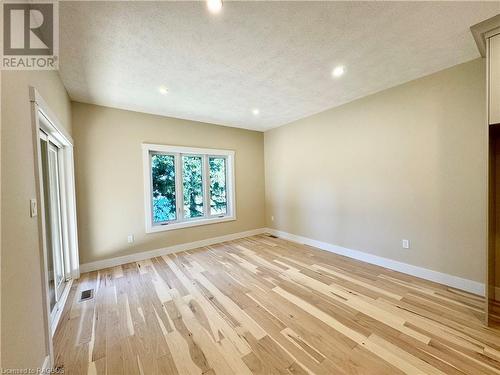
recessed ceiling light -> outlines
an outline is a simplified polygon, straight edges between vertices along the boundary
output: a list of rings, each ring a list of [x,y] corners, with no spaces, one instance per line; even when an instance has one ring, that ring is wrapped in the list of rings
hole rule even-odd
[[[256,108],[252,110],[252,113],[256,116],[258,116],[260,114],[260,110]]]
[[[344,66],[338,66],[333,69],[332,74],[334,77],[338,77],[342,76],[345,72],[345,70]]]
[[[222,4],[222,0],[207,0],[207,6],[208,10],[212,13],[218,13],[221,11],[223,3]]]
[[[167,95],[168,93],[168,89],[164,86],[160,86],[158,89],[159,93],[163,95]]]

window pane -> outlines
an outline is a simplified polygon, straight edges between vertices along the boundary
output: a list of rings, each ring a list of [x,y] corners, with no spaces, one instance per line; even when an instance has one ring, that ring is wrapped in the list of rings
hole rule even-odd
[[[190,218],[204,216],[203,207],[203,197],[202,160],[202,156],[182,156],[183,166],[183,186],[184,208],[184,218]]]
[[[226,159],[219,157],[209,157],[210,181],[210,215],[227,214],[227,200],[226,177]]]
[[[152,154],[151,158],[152,172],[153,215],[153,223],[163,222],[176,219],[175,181],[175,157],[172,155],[156,154]]]

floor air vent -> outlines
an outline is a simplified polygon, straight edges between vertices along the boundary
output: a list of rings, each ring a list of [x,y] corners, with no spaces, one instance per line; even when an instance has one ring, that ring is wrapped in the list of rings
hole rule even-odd
[[[93,298],[93,289],[89,289],[81,292],[80,301],[84,301],[89,300]]]

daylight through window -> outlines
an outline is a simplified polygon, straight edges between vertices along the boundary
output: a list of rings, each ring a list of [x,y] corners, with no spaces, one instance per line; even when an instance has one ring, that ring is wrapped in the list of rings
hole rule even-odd
[[[152,232],[231,220],[235,218],[234,200],[234,174],[233,167],[234,151],[216,150],[144,144],[144,148],[146,203],[146,232]]]

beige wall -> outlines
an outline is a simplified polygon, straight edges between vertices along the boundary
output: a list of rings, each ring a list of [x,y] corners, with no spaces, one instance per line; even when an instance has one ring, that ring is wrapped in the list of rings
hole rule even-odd
[[[29,86],[36,87],[55,115],[71,135],[71,108],[69,99],[57,73],[53,71],[36,72],[32,71],[2,71],[1,104],[2,130],[1,139],[1,220],[2,224],[1,243],[1,308],[1,330],[2,368],[35,368],[41,366],[46,355],[43,315],[41,272],[37,220],[29,216],[29,200],[36,197],[31,116],[31,108],[29,100]]]
[[[73,102],[72,110],[75,147],[76,187],[78,219],[80,262],[85,263],[169,246],[264,227],[264,182],[263,133],[176,119]],[[149,234],[145,234],[145,221],[142,152],[142,142],[235,150],[236,196],[237,220],[229,222]],[[136,240],[133,244],[127,244],[127,234],[133,234]]]
[[[484,60],[477,59],[301,120],[265,133],[266,203],[267,226],[295,234],[477,281],[484,282],[486,225],[486,174],[487,156],[485,116],[485,75]],[[401,249],[401,239],[411,240],[411,250]]]

